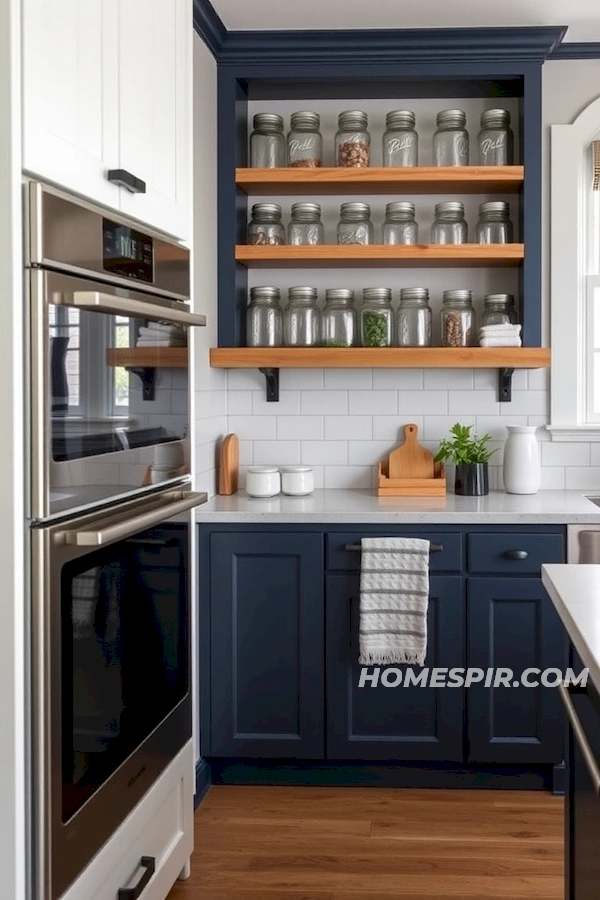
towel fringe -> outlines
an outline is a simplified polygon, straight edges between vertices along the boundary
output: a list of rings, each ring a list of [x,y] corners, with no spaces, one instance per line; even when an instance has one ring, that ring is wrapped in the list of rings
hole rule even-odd
[[[385,652],[375,651],[361,653],[359,657],[359,665],[366,666],[382,665],[387,666],[399,664],[400,665],[412,665],[423,666],[424,662],[424,656],[408,650],[394,650]]]

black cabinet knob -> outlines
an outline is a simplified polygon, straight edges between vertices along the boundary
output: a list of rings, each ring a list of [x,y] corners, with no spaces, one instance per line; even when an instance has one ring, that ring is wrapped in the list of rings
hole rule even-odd
[[[528,558],[528,552],[524,550],[507,550],[504,554],[505,558],[512,560],[524,560]]]
[[[131,173],[124,169],[112,169],[107,171],[107,180],[116,185],[123,187],[132,193],[146,193],[146,183],[142,180],[138,178]]]

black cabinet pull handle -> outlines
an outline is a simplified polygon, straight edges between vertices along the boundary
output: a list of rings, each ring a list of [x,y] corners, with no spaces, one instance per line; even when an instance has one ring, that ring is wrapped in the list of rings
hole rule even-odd
[[[524,550],[507,550],[504,554],[505,558],[512,560],[524,560],[528,558],[528,552]]]
[[[156,861],[155,857],[147,856],[142,856],[140,865],[145,871],[137,884],[132,888],[120,888],[118,892],[118,900],[138,900],[147,885],[155,873],[156,865]]]
[[[131,173],[124,169],[112,169],[107,171],[107,180],[116,185],[123,187],[132,193],[146,193],[146,183]]]
[[[344,548],[345,551],[360,552],[362,548],[360,544],[346,544]],[[443,544],[431,543],[430,546],[430,553],[443,552],[444,548]]]

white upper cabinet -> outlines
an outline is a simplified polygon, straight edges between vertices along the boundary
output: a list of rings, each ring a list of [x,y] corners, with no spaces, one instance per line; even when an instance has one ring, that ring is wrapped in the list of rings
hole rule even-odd
[[[190,235],[191,86],[192,0],[23,0],[23,108],[23,165],[26,172],[119,211],[157,229],[186,240]],[[120,184],[109,181],[109,170],[125,170],[125,179]],[[123,185],[132,175],[138,192],[132,192]]]

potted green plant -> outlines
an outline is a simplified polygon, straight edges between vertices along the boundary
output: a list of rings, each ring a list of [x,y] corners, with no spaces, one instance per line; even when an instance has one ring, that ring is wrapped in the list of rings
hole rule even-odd
[[[473,496],[483,496],[489,493],[488,463],[495,450],[490,450],[488,446],[491,437],[488,433],[480,437],[472,433],[473,427],[455,423],[450,430],[451,440],[441,440],[435,459],[436,462],[450,460],[455,466],[455,493],[460,495]]]

